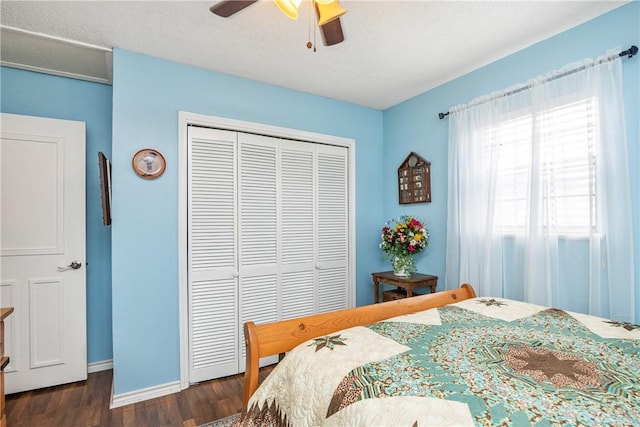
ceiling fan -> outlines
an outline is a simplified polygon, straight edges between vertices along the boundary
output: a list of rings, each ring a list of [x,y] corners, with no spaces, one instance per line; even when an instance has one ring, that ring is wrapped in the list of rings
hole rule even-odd
[[[344,36],[339,17],[345,14],[346,10],[341,7],[337,0],[310,0],[314,5],[318,22],[324,45],[329,46],[335,45],[344,41]],[[258,1],[259,0],[223,0],[210,7],[210,11],[215,14],[222,17],[229,17]],[[297,19],[298,15],[298,8],[302,0],[273,0],[283,13],[293,19]]]

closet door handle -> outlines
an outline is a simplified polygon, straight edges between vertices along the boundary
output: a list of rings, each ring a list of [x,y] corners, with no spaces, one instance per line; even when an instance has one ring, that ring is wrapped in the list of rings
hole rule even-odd
[[[240,274],[238,272],[234,272],[233,275],[234,278],[236,278],[240,277]]]

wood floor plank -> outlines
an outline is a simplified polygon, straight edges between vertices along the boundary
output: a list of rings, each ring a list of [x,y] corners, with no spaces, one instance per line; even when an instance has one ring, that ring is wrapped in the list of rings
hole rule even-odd
[[[16,399],[15,404],[11,405],[10,402],[12,402],[11,395],[7,396],[6,399],[5,413],[6,413],[8,420],[15,419],[16,424],[10,424],[13,425],[21,425],[17,423],[17,422],[25,418],[26,410],[30,401],[31,392],[27,392],[25,393],[21,393],[22,398]]]
[[[180,419],[180,412],[177,403],[177,394],[174,394],[166,396],[161,400],[162,404],[157,405],[158,418],[158,422],[160,426],[170,426],[175,425],[173,420]]]
[[[112,382],[112,370],[90,373],[86,381],[9,395],[6,396],[6,410],[8,425],[12,427],[90,426],[111,427],[150,427],[173,426],[193,427],[240,412],[243,408],[242,399],[243,374],[194,384],[181,392],[109,410]],[[261,368],[260,377],[261,382],[270,373],[273,367]]]
[[[149,419],[153,414],[151,411],[148,416],[146,409],[147,404],[141,403],[143,404],[135,404],[135,425],[139,427],[147,427],[155,425],[154,423],[149,420]]]
[[[123,425],[125,427],[135,427],[136,425],[135,415],[136,415],[135,407],[140,404],[135,404],[131,405],[127,405],[121,409],[122,413]]]

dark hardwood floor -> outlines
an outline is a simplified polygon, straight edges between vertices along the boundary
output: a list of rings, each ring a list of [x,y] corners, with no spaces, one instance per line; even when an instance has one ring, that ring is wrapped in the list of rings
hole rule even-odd
[[[27,426],[31,427],[106,426],[134,426],[138,427],[175,426],[185,426],[192,427],[237,413],[242,410],[242,397],[243,375],[237,375],[200,383],[177,393],[109,410],[112,382],[112,370],[89,374],[87,381],[9,395],[5,396],[8,427]],[[261,368],[260,381],[264,379],[274,367]]]

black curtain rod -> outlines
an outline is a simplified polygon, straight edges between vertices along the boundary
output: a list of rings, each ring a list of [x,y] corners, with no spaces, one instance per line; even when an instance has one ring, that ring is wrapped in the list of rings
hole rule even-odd
[[[626,56],[629,58],[631,58],[638,53],[638,46],[633,45],[628,49],[619,53],[619,56],[622,57]],[[562,77],[584,69],[584,67],[577,68],[578,69],[564,73],[551,79],[552,80],[556,78]],[[524,86],[526,87],[519,88],[509,92],[505,93],[504,96],[512,95],[528,88],[528,86]],[[443,119],[450,114],[449,112],[443,113],[438,113],[439,119]]]

